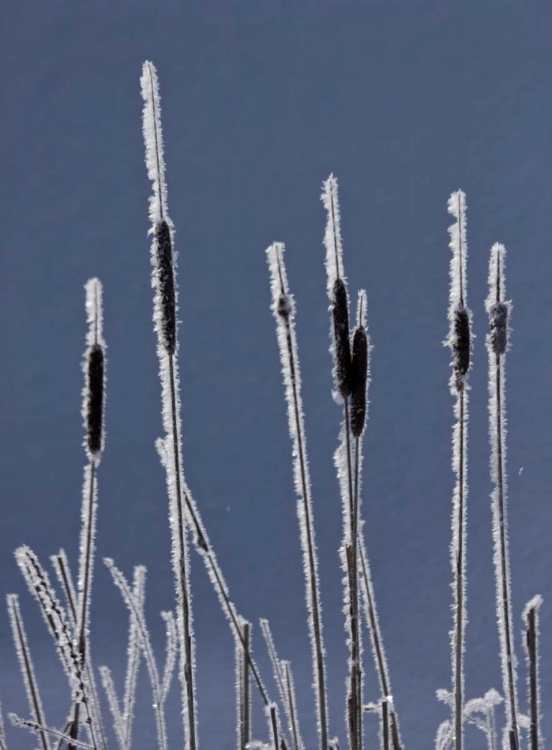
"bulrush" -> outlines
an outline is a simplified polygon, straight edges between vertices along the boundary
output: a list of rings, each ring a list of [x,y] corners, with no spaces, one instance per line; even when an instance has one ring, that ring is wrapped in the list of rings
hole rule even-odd
[[[470,336],[471,314],[466,305],[466,273],[467,245],[466,241],[465,196],[461,190],[449,196],[448,211],[457,220],[449,227],[451,256],[450,271],[450,287],[448,317],[450,328],[447,344],[452,349],[452,374],[450,380],[450,389],[455,398],[454,414],[456,422],[453,428],[453,451],[452,464],[456,480],[453,493],[451,563],[453,578],[453,602],[454,624],[451,633],[452,688],[453,698],[452,704],[455,750],[463,750],[464,661],[466,610],[466,568],[467,478],[467,447],[468,401],[466,378],[470,368],[470,358],[471,340]]]
[[[161,312],[161,334],[166,351],[170,355],[175,354],[176,338],[176,315],[175,288],[173,268],[171,231],[167,221],[161,220],[155,227],[155,248],[156,276],[158,280]]]
[[[351,412],[350,419],[352,435],[356,438],[360,437],[364,428],[366,417],[367,395],[368,361],[369,343],[365,325],[366,303],[366,292],[362,289],[359,294],[357,324],[353,336],[351,368]]]
[[[334,283],[333,289],[332,310],[334,335],[336,382],[338,390],[342,398],[347,398],[351,392],[351,354],[349,332],[348,298],[346,286],[342,278],[337,278]]]
[[[511,304],[505,300],[505,247],[497,243],[491,249],[489,268],[489,293],[485,305],[489,316],[489,331],[486,340],[489,366],[489,433],[491,449],[492,508],[495,580],[495,593],[502,673],[502,683],[505,700],[506,716],[511,750],[520,750],[517,685],[517,661],[515,653],[512,616],[507,507],[506,434],[505,356],[508,346],[508,320]]]
[[[85,354],[83,368],[85,375],[85,384],[83,392],[83,414],[85,425],[85,444],[89,459],[97,465],[104,447],[105,437],[104,423],[105,401],[105,354],[106,346],[103,337],[102,286],[98,278],[91,278],[85,286],[86,294],[86,309],[89,328],[86,341],[87,347]]]

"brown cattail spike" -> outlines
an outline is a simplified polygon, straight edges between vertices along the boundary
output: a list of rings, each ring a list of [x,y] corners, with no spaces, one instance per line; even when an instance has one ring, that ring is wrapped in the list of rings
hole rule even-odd
[[[167,222],[163,220],[156,225],[155,230],[158,283],[161,302],[161,312],[162,316],[161,327],[165,348],[169,355],[174,355],[176,344],[176,312],[171,233]]]
[[[500,356],[506,352],[508,340],[508,305],[503,302],[496,302],[490,310],[490,328],[489,333],[490,343],[495,354]]]
[[[453,364],[456,377],[457,386],[459,390],[463,390],[463,380],[469,369],[470,365],[470,350],[471,346],[470,335],[470,323],[468,310],[463,306],[459,306],[454,313],[454,338],[452,343],[453,355]]]
[[[348,300],[346,287],[342,279],[338,277],[334,282],[333,293],[333,321],[335,344],[336,377],[338,390],[343,398],[347,398],[351,391],[351,356],[349,334]]]
[[[103,446],[103,417],[104,395],[104,355],[103,348],[98,344],[93,344],[90,349],[88,355],[87,377],[88,381],[88,399],[86,419],[87,437],[87,444],[89,452],[94,455],[101,453]]]
[[[351,371],[351,413],[350,418],[352,435],[356,438],[360,436],[364,428],[366,416],[366,398],[367,378],[368,356],[368,344],[366,332],[363,326],[358,326],[354,332],[353,341]]]

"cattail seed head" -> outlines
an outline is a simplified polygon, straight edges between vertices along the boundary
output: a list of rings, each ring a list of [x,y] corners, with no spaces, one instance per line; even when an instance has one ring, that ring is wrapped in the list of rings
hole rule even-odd
[[[88,380],[87,434],[87,441],[88,449],[91,454],[98,454],[102,451],[103,425],[104,379],[104,353],[102,347],[95,343],[91,348],[88,355],[88,368],[87,372]]]
[[[156,262],[156,272],[158,283],[158,291],[160,296],[161,318],[161,330],[164,346],[168,354],[173,355],[176,347],[176,310],[171,231],[167,222],[163,220],[155,225],[155,236],[156,248],[155,252]]]
[[[106,361],[105,351],[106,347],[103,334],[102,285],[98,279],[94,278],[88,281],[85,287],[86,291],[86,308],[89,327],[87,338],[87,348],[85,354],[83,366],[85,377],[85,384],[83,392],[83,413],[85,432],[85,447],[90,459],[98,463],[104,446],[105,433],[104,424],[105,401]]]
[[[334,282],[333,291],[332,309],[335,347],[336,382],[339,392],[343,398],[347,398],[351,392],[351,357],[349,333],[348,299],[346,287],[342,279],[338,277]]]
[[[470,318],[468,310],[463,306],[459,306],[454,313],[454,325],[451,346],[453,354],[453,367],[457,390],[463,390],[465,377],[469,370],[470,366],[471,343],[470,324]]]
[[[501,355],[506,352],[508,340],[508,315],[509,311],[507,303],[502,302],[496,302],[490,310],[489,319],[490,326],[489,335],[489,342],[495,354]]]
[[[358,326],[355,331],[353,337],[351,372],[351,430],[354,437],[358,437],[362,434],[366,418],[366,396],[368,365],[368,340],[366,332],[363,326]]]

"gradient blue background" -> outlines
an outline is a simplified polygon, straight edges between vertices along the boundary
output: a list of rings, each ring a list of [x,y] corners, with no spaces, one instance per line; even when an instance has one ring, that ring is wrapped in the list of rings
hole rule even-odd
[[[341,412],[332,401],[323,241],[325,215],[319,198],[321,182],[333,170],[340,182],[345,262],[351,290],[367,288],[373,350],[370,418],[365,443],[364,517],[379,610],[404,740],[410,750],[431,747],[437,726],[448,714],[433,692],[450,684],[450,543],[452,399],[448,391],[449,353],[441,344],[447,333],[449,193],[461,187],[468,197],[469,295],[476,335],[471,397],[466,697],[501,687],[494,605],[486,401],[485,300],[489,247],[498,240],[508,248],[508,295],[514,301],[512,349],[508,359],[510,518],[516,645],[521,659],[521,608],[534,593],[542,593],[542,693],[545,735],[552,736],[551,397],[552,75],[551,4],[543,0],[368,0],[242,0],[39,2],[10,3],[2,12],[1,247],[0,592],[19,592],[50,723],[60,726],[68,710],[68,694],[48,635],[13,561],[13,548],[27,542],[44,562],[63,545],[76,566],[82,477],[81,362],[85,331],[83,283],[96,274],[105,284],[105,335],[109,346],[107,448],[101,467],[98,549],[92,616],[95,663],[110,665],[122,685],[127,613],[100,559],[110,555],[129,576],[134,563],[148,566],[147,614],[158,654],[164,649],[160,610],[171,607],[173,589],[164,479],[153,444],[161,429],[159,384],[152,323],[147,205],[150,190],[143,161],[139,78],[144,58],[157,64],[161,83],[170,208],[180,253],[180,347],[185,471],[240,612],[248,618],[269,617],[281,658],[293,661],[305,740],[315,748],[315,720],[290,448],[264,250],[275,239],[286,243],[289,281],[297,301],[298,331],[322,586],[332,731],[346,745],[343,717],[346,658],[337,549],[341,538],[340,504],[333,463]],[[196,638],[201,747],[222,750],[235,747],[233,641],[200,560],[192,554]],[[28,714],[6,614],[0,618],[0,697],[4,709]],[[142,750],[155,744],[148,682],[143,668],[134,748]],[[177,689],[168,703],[171,747],[182,747]],[[33,738],[8,727],[10,748],[33,748]],[[378,698],[369,651],[366,700]],[[469,748],[484,748],[483,734],[468,728]],[[367,737],[375,742],[376,720],[367,718]],[[269,681],[261,639],[254,646]],[[255,736],[266,738],[265,724],[256,721]],[[525,706],[524,670],[519,689]]]

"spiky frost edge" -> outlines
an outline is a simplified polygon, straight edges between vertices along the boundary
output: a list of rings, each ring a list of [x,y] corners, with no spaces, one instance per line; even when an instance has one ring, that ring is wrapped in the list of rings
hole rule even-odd
[[[153,194],[150,198],[149,209],[149,216],[154,225],[164,219],[171,226],[168,216],[167,207],[167,189],[165,175],[164,148],[161,121],[161,111],[159,85],[156,67],[149,60],[143,63],[142,75],[140,80],[142,96],[144,100],[143,115],[143,135],[146,148],[146,163],[148,176],[152,183]]]
[[[42,732],[45,732],[54,736],[65,742],[68,746],[73,745],[84,749],[85,750],[95,750],[94,746],[83,742],[82,740],[72,738],[65,732],[49,727],[42,725],[40,725],[36,722],[20,718],[18,715],[12,712],[8,714],[8,717],[13,726],[29,729],[33,733],[38,734]]]
[[[539,653],[538,644],[540,640],[540,627],[539,629],[540,619],[539,610],[543,603],[543,599],[541,595],[535,595],[532,599],[528,601],[523,610],[523,618],[527,628],[528,626],[528,618],[531,610],[535,610],[535,630],[537,642],[536,655],[536,663],[537,701],[537,734],[539,750],[543,750],[545,744],[541,726],[542,715],[541,702],[541,694],[539,674]],[[525,651],[528,666],[527,673],[527,685],[528,697],[531,693],[530,678],[530,671],[529,667],[530,657],[526,641],[524,638]]]
[[[294,743],[294,750],[304,750],[304,745],[300,730],[294,681],[290,663],[291,662],[282,660],[280,663],[286,690],[287,698],[285,704],[289,713],[290,729],[290,734]]]
[[[134,615],[129,612],[129,628],[127,650],[127,667],[125,676],[123,718],[125,743],[130,747],[132,724],[134,717],[134,709],[136,694],[137,677],[141,651],[140,646],[139,626]],[[145,602],[145,590],[146,568],[142,566],[134,566],[132,593],[138,610],[143,613]]]
[[[497,355],[493,349],[491,337],[489,333],[486,338],[488,357],[488,391],[489,395],[488,412],[488,425],[491,450],[490,467],[493,486],[491,495],[492,517],[493,555],[495,578],[495,590],[496,612],[499,633],[502,680],[502,687],[505,698],[505,710],[508,727],[518,724],[519,702],[517,692],[517,661],[513,633],[513,627],[508,525],[507,430],[505,353]],[[508,311],[508,322],[511,304],[502,297],[506,294],[504,260],[506,252],[503,245],[495,243],[491,249],[488,281],[489,293],[484,306],[489,316],[496,301],[504,303]],[[512,671],[512,685],[510,685],[509,665]],[[500,505],[500,488],[502,488],[502,509]],[[510,642],[511,660],[508,647],[508,633]],[[500,292],[497,300],[497,284]]]
[[[467,386],[460,391],[457,387],[456,374],[453,367],[449,384],[451,392],[455,397],[454,416],[456,420],[453,430],[452,447],[452,467],[456,480],[453,492],[452,537],[450,548],[453,579],[451,586],[453,593],[453,627],[450,632],[453,690],[455,695],[458,672],[462,698],[464,694],[464,670],[465,630],[467,622],[466,587],[467,500],[468,494],[467,471],[468,417],[468,397]],[[450,325],[449,338],[446,343],[453,349],[455,341],[455,313],[462,308],[466,310],[471,331],[472,314],[467,305],[467,278],[466,201],[464,192],[460,190],[451,194],[448,203],[448,211],[456,220],[449,228],[451,256],[450,269],[450,284],[448,318]],[[455,706],[454,713],[463,728],[462,707]],[[457,749],[463,746],[463,738],[456,737]],[[462,613],[458,611],[458,592],[462,600]],[[458,567],[458,556],[461,545],[462,552]],[[462,497],[462,513],[460,503]],[[453,729],[455,736],[457,727]]]
[[[470,333],[470,350],[474,339],[472,331],[472,313],[467,304],[467,261],[468,249],[466,227],[466,197],[463,191],[459,190],[450,195],[447,207],[449,212],[456,220],[448,229],[450,240],[449,246],[452,253],[450,263],[449,276],[450,280],[448,313],[449,329],[449,334],[447,339],[444,343],[452,349],[456,340],[455,323],[455,313],[463,308],[467,311]],[[449,383],[452,395],[457,395],[456,374],[452,363],[452,371]],[[466,383],[467,373],[461,380]]]
[[[112,559],[104,557],[104,562],[111,574],[114,582],[121,594],[125,604],[137,623],[140,641],[148,670],[153,696],[159,746],[159,750],[167,750],[167,739],[164,712],[164,701],[157,664],[154,656],[148,631],[143,612],[139,609],[126,579],[122,572],[116,567]]]
[[[82,407],[81,412],[84,422],[85,434],[83,445],[90,461],[98,465],[100,461],[102,452],[105,445],[105,420],[106,398],[106,381],[107,361],[106,357],[107,347],[103,334],[103,286],[99,278],[90,278],[85,285],[85,305],[88,328],[86,339],[86,349],[82,365],[83,372],[85,376],[85,382],[82,393]],[[102,412],[102,435],[101,440],[102,450],[98,453],[91,453],[88,447],[86,431],[89,399],[88,376],[88,365],[91,349],[95,344],[101,346],[103,353],[103,389]]]
[[[17,656],[27,695],[29,705],[33,719],[38,724],[42,725],[46,723],[40,692],[37,681],[24,624],[20,610],[18,596],[10,593],[7,597],[8,612]],[[40,739],[44,750],[49,750],[49,744],[45,732],[39,732]]]
[[[129,750],[125,736],[125,730],[122,716],[120,711],[114,683],[110,669],[106,666],[100,666],[99,671],[101,680],[106,696],[108,704],[113,720],[113,727],[117,741],[121,750]]]
[[[335,282],[340,277],[347,291],[347,280],[344,274],[343,251],[341,232],[341,224],[337,178],[331,173],[327,180],[323,181],[323,189],[321,197],[327,216],[325,231],[323,242],[326,251],[325,264],[327,279],[327,291],[330,302],[330,312],[333,308],[333,290]],[[330,345],[329,350],[332,357],[332,379],[334,384],[332,396],[335,402],[340,406],[343,402],[343,398],[339,392],[335,340],[333,326],[330,325]]]
[[[266,251],[271,280],[272,303],[271,308],[275,319],[288,414],[288,426],[293,447],[294,483],[298,499],[297,506],[306,590],[306,597],[313,669],[313,686],[316,692],[317,728],[322,747],[327,741],[328,725],[328,714],[324,663],[326,655],[323,638],[322,612],[315,533],[314,529],[309,468],[305,437],[304,418],[301,395],[301,379],[294,319],[294,299],[289,290],[286,271],[282,256],[285,249],[283,243],[273,243]],[[286,316],[278,314],[279,302],[284,295],[289,310]],[[315,628],[315,615],[318,620],[318,643]],[[313,602],[317,611],[313,613]],[[322,695],[320,683],[324,686]]]
[[[251,646],[251,623],[240,617],[239,621],[242,638],[235,638],[235,682],[237,717],[236,733],[238,750],[243,750],[247,745],[251,736],[251,705],[249,663],[246,654],[250,654]]]

